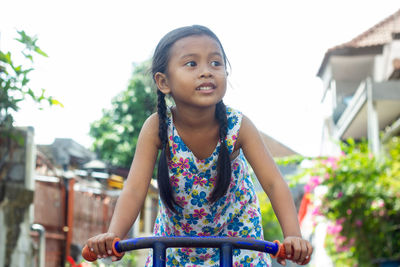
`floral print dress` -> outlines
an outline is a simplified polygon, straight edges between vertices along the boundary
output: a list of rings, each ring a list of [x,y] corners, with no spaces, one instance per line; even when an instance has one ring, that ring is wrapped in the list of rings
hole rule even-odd
[[[172,111],[167,109],[169,146],[171,158],[168,163],[170,179],[176,200],[180,207],[176,206],[178,213],[173,213],[165,207],[160,199],[159,204],[159,213],[154,226],[154,236],[211,236],[240,237],[256,239],[263,239],[260,210],[258,200],[248,170],[246,161],[242,152],[236,158],[231,161],[232,171],[231,182],[227,194],[216,202],[212,204],[207,200],[213,189],[215,178],[217,173],[216,168],[220,144],[218,143],[212,155],[205,159],[200,160],[196,158],[180,137],[173,123]],[[211,248],[168,248],[166,253],[167,259],[166,266],[219,266],[219,249]],[[233,254],[233,266],[253,267],[262,266],[271,266],[271,261],[268,254],[255,251],[234,249]],[[227,145],[231,155],[238,136],[241,123],[242,115],[239,111],[227,107],[228,125]],[[152,252],[146,260],[146,266],[152,266]]]

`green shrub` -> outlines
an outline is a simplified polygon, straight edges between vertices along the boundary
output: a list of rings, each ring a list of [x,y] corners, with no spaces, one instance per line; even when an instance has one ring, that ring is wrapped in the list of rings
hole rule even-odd
[[[280,225],[275,215],[274,211],[268,198],[265,193],[260,193],[259,192],[258,197],[260,204],[261,213],[262,219],[262,224],[264,236],[264,240],[270,241],[279,240],[281,243],[283,240],[283,235],[281,230]]]
[[[314,159],[311,167],[306,169],[300,177],[307,178],[305,189],[313,198],[314,204],[318,203],[313,212],[314,216],[325,217],[330,222],[327,230],[326,249],[338,266],[373,266],[378,259],[400,259],[400,138],[394,137],[385,147],[384,151],[378,158],[370,152],[366,140],[358,143],[351,139],[341,144],[342,154],[337,157],[322,158]],[[314,194],[317,187],[324,189],[325,193],[318,197]]]

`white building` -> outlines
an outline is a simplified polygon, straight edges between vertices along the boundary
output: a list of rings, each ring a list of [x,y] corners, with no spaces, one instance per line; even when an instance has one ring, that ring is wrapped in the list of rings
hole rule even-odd
[[[325,120],[323,132],[322,155],[334,155],[339,150],[334,141],[352,138],[356,139],[367,138],[374,153],[379,153],[380,145],[385,138],[398,132],[400,128],[400,80],[388,79],[394,71],[394,61],[400,62],[400,10],[350,41],[327,50],[317,75],[322,79],[324,86],[323,103],[332,106],[332,115]],[[380,132],[384,132],[384,136],[380,136]]]

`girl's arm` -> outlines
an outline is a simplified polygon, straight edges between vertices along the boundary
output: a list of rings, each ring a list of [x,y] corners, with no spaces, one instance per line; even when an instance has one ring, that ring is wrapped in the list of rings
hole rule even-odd
[[[266,147],[258,131],[251,121],[247,117],[243,116],[242,122],[238,139],[238,148],[242,148],[246,158],[252,167],[262,187],[267,194],[271,202],[272,206],[281,226],[285,239],[284,244],[288,258],[300,264],[304,262],[306,258],[310,257],[312,252],[312,248],[309,242],[302,239],[296,210],[292,196],[287,184],[284,180],[281,174]],[[278,260],[281,264],[285,264],[284,258]]]
[[[112,243],[115,237],[124,238],[135,221],[145,200],[156,160],[160,143],[158,135],[158,116],[154,114],[147,119],[142,128],[138,138],[135,154],[130,169],[128,176],[117,202],[108,231],[107,233],[93,237],[87,241],[88,248],[101,257],[105,257],[111,255]]]

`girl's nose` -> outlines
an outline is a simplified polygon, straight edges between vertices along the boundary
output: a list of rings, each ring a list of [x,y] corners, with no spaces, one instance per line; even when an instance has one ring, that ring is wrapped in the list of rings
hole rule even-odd
[[[208,66],[204,66],[201,70],[200,75],[200,77],[205,78],[211,77],[213,75],[212,72]]]

